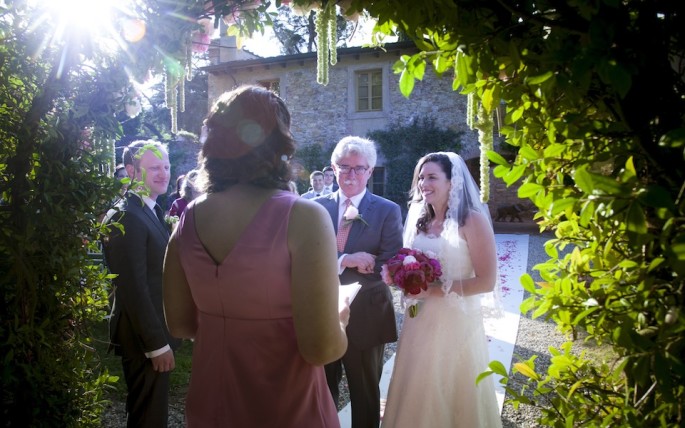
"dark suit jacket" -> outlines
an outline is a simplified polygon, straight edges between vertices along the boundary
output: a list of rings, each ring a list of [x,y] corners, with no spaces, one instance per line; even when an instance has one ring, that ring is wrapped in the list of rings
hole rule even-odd
[[[382,265],[390,258],[395,255],[402,246],[402,222],[400,209],[397,204],[367,191],[359,205],[358,210],[363,219],[367,222],[368,226],[361,221],[353,221],[346,244],[344,253],[349,254],[362,251],[376,256],[374,274],[361,274],[355,269],[346,268],[340,276],[341,285],[358,281],[363,286],[352,303],[349,323],[347,327],[348,340],[361,349],[396,341],[397,334],[393,301],[389,286],[382,281],[380,274]],[[330,215],[337,233],[339,191],[314,199],[326,208]]]
[[[114,226],[103,243],[105,261],[111,273],[117,274],[113,281],[114,287],[114,298],[110,323],[110,338],[116,354],[139,355],[159,349],[168,344],[175,350],[180,346],[181,341],[171,337],[167,328],[163,312],[162,281],[163,261],[169,237],[169,228],[161,223],[155,215],[138,196],[127,192],[126,198],[117,205],[118,211],[108,217],[108,221],[117,221],[124,227],[124,233]]]

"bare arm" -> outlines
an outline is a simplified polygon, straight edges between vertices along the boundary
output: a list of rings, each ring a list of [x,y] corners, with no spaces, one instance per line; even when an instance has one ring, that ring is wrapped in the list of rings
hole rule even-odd
[[[487,218],[482,214],[474,211],[467,219],[464,225],[460,228],[468,244],[475,275],[473,278],[457,281],[453,281],[451,290],[461,295],[468,296],[489,292],[493,290],[496,282],[497,260],[496,247],[494,234]]]
[[[194,338],[197,330],[197,310],[183,269],[180,260],[178,249],[178,244],[176,234],[173,234],[167,247],[164,264],[163,279],[163,294],[164,310],[167,326],[170,332],[174,337],[190,339]]]
[[[347,349],[347,339],[345,330],[349,317],[349,304],[339,312],[338,303],[338,288],[340,284],[337,272],[337,253],[335,235],[332,223],[325,209],[317,203],[302,199],[297,201],[293,206],[289,222],[288,241],[292,263],[292,287],[291,291],[295,332],[300,352],[304,359],[314,365],[322,365],[339,359]]]

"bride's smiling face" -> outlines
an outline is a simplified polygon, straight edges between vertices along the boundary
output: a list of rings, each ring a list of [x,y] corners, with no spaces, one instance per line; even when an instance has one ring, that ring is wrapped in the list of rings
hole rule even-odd
[[[451,184],[440,164],[433,162],[427,162],[421,167],[418,178],[418,185],[425,202],[432,205],[446,205],[448,201]]]

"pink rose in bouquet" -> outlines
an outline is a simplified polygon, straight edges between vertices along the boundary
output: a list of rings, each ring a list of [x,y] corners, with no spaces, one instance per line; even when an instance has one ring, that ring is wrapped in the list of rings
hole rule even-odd
[[[382,266],[381,275],[384,282],[389,285],[395,286],[402,290],[405,296],[410,295],[417,295],[423,290],[428,290],[428,284],[437,280],[441,277],[442,273],[440,262],[435,255],[429,252],[424,253],[420,250],[405,248],[401,248],[397,254],[391,258]],[[412,304],[409,308],[410,317],[416,316],[417,309],[416,304]]]

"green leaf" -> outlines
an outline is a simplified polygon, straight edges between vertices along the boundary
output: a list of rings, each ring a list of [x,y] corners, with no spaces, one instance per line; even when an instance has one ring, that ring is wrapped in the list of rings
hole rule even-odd
[[[593,200],[587,200],[583,205],[581,209],[580,216],[578,221],[581,226],[587,227],[590,222],[593,218],[595,205]]]
[[[591,176],[593,184],[593,194],[602,193],[613,195],[620,193],[622,189],[620,183],[616,181],[616,179],[597,174],[591,173],[587,173]]]
[[[578,323],[589,315],[595,312],[600,309],[596,306],[587,309],[580,313],[575,316],[572,322],[573,325],[577,325]]]
[[[527,272],[520,277],[520,282],[523,288],[530,293],[533,294],[535,293],[535,285],[533,280],[531,276]]]
[[[527,377],[535,380],[539,380],[540,378],[539,376],[534,370],[524,363],[515,363],[513,366],[516,371]]]
[[[646,220],[642,206],[636,202],[632,202],[629,206],[626,218],[626,226],[627,230],[637,233],[641,234],[645,234],[647,231],[647,227]]]
[[[527,145],[524,146],[520,148],[519,153],[523,158],[531,161],[539,159],[539,155],[538,154],[531,146]]]
[[[483,372],[478,375],[475,382],[477,386],[483,379],[484,379],[490,376],[495,372],[489,370],[484,372]]]
[[[525,110],[526,109],[522,106],[521,106],[511,112],[511,118],[512,122],[517,122],[522,116]]]
[[[486,112],[489,114],[493,111],[500,102],[501,90],[499,86],[489,83],[483,93],[481,97],[481,101]]]
[[[568,148],[566,145],[557,143],[553,143],[548,146],[544,149],[544,157],[547,158],[554,158],[558,157],[565,152]]]
[[[625,170],[628,174],[628,177],[634,177],[636,176],[636,172],[633,159],[633,156],[630,156],[626,162],[625,165]]]
[[[499,165],[507,166],[509,165],[505,158],[503,157],[498,153],[492,150],[488,150],[486,153],[487,158],[492,162]]]
[[[669,191],[659,185],[651,185],[644,189],[638,192],[638,200],[645,205],[656,208],[666,208],[673,213],[676,209],[675,203]]]
[[[425,73],[426,64],[424,59],[420,55],[416,54],[417,55],[412,56],[407,65],[408,70],[412,73],[413,77],[418,80],[423,80]]]
[[[578,198],[568,197],[566,198],[558,199],[553,201],[551,207],[551,215],[555,215],[563,211],[572,206],[576,203],[577,199]]]
[[[504,377],[508,376],[508,372],[506,368],[501,362],[494,360],[489,363],[488,366],[492,371],[493,372],[499,375]]]
[[[537,76],[534,76],[526,78],[525,82],[530,85],[538,85],[546,81],[551,78],[554,74],[551,70],[547,72]]]
[[[465,87],[469,82],[470,73],[471,67],[471,59],[466,55],[461,52],[457,52],[455,64],[455,70],[456,76],[455,76],[459,83],[459,86]]]
[[[592,177],[587,170],[587,165],[582,165],[573,172],[573,178],[577,187],[582,191],[587,194],[592,194],[593,189],[594,187]]]
[[[662,136],[659,140],[659,145],[663,147],[678,148],[685,146],[685,128],[679,128],[674,130],[670,131]]]
[[[519,188],[517,194],[519,198],[530,198],[536,195],[540,192],[544,192],[545,187],[539,184],[535,183],[527,182],[529,183],[523,183]]]
[[[399,60],[396,61],[393,65],[393,71],[396,75],[402,72],[407,69],[410,56],[406,55],[402,55]]]
[[[494,95],[494,90],[492,86],[485,88],[481,97],[481,101],[484,108],[487,113],[491,112],[494,100],[493,93]]]
[[[510,185],[517,181],[523,174],[525,170],[526,166],[524,165],[515,165],[503,178],[504,180],[507,185]]]
[[[409,98],[410,95],[413,90],[414,86],[414,76],[406,69],[402,71],[399,83],[401,93],[405,98]]]

